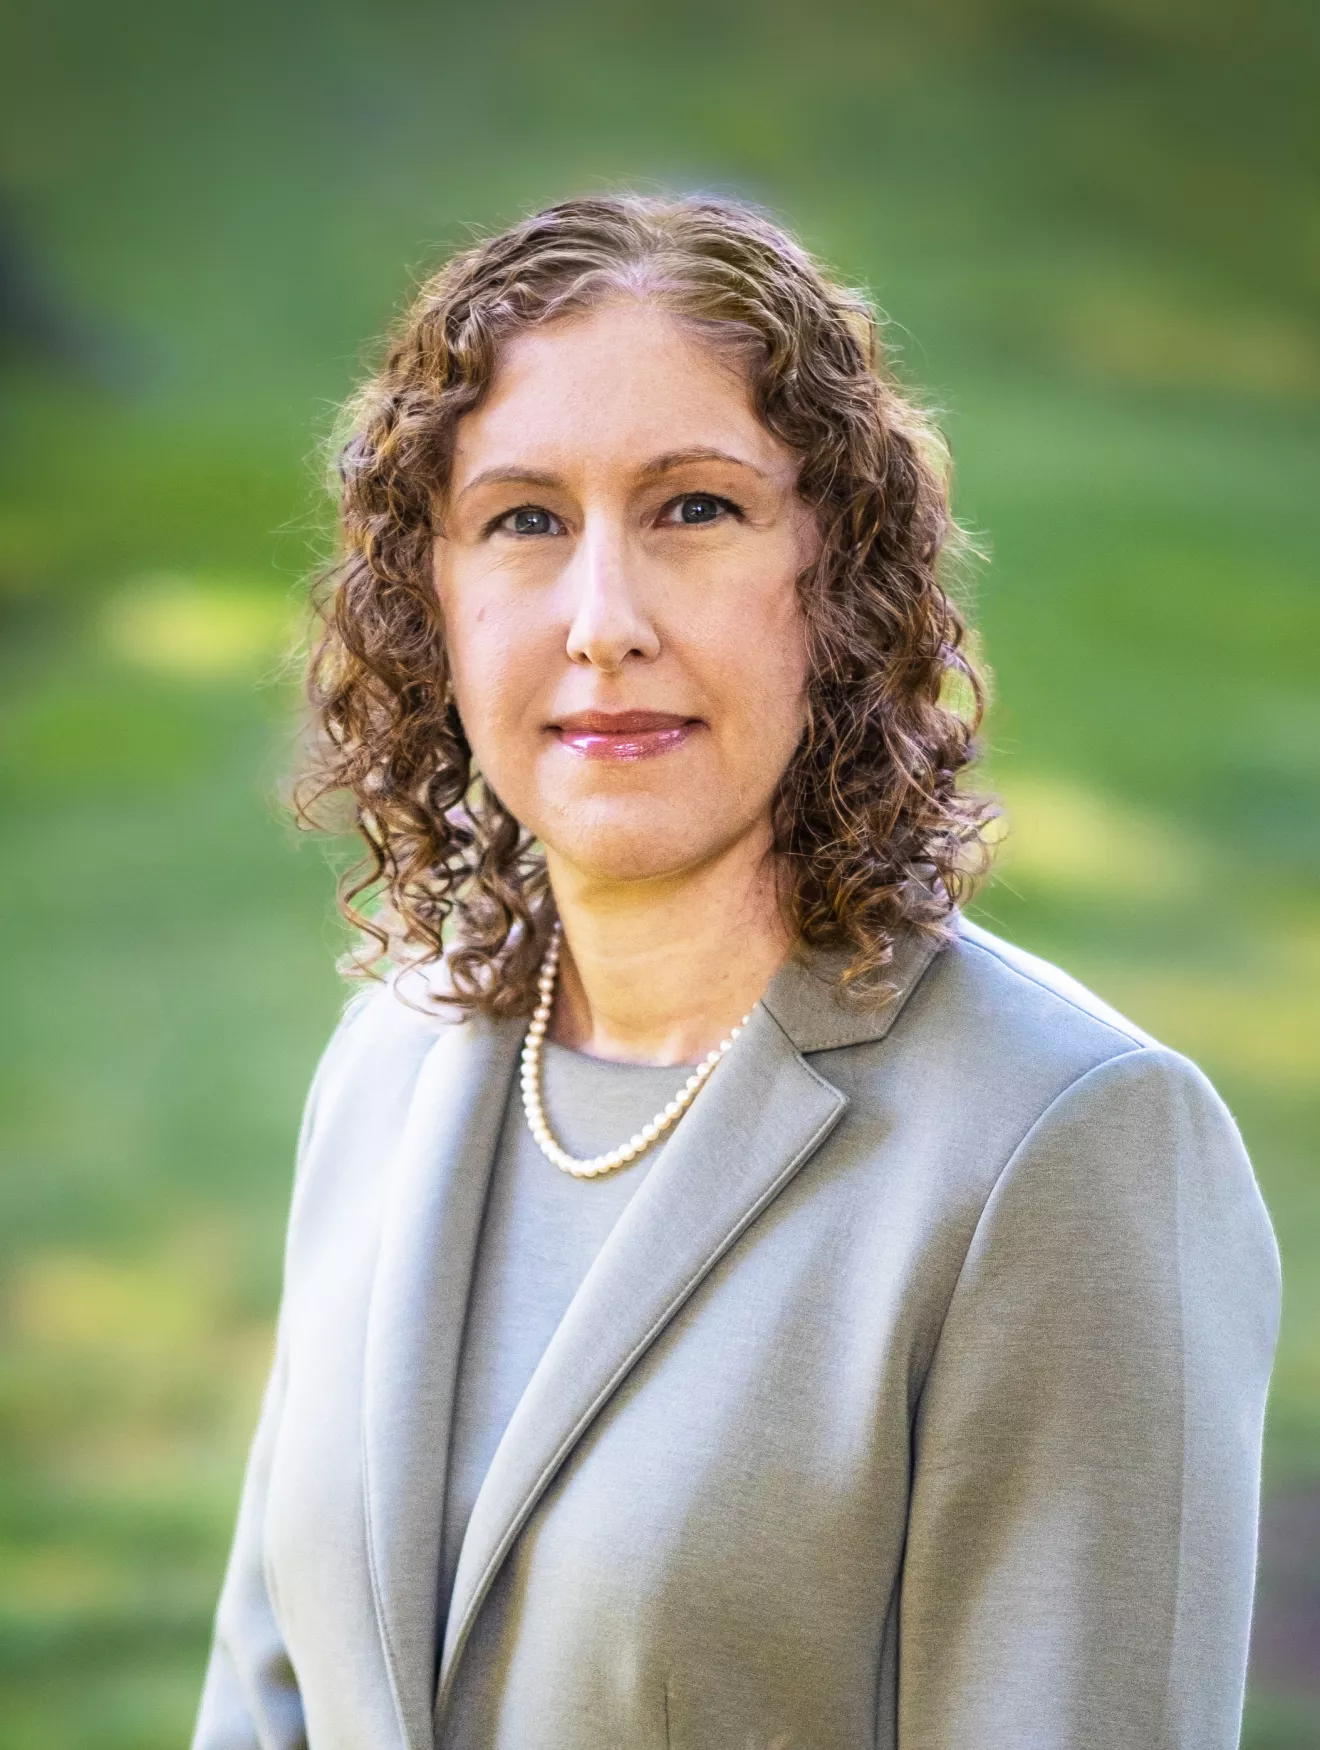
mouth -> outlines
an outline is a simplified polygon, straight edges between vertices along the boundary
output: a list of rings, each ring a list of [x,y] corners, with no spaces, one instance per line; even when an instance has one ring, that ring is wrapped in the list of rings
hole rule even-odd
[[[607,712],[591,711],[571,715],[547,726],[560,745],[579,757],[600,760],[631,761],[654,757],[678,749],[701,725],[701,720],[670,713],[646,711]]]

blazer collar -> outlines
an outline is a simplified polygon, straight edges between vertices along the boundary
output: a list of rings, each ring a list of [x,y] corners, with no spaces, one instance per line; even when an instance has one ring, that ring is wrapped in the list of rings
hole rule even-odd
[[[505,1430],[473,1508],[460,1555],[444,1640],[436,1707],[437,1727],[448,1701],[465,1643],[489,1589],[540,1497],[610,1398],[712,1268],[806,1163],[838,1122],[849,1102],[803,1055],[883,1037],[937,949],[922,943],[895,957],[893,993],[882,1009],[856,1010],[834,994],[838,967],[813,958],[781,967],[737,1044],[674,1132],[591,1266]]]
[[[789,960],[778,971],[761,1000],[800,1053],[815,1053],[877,1040],[886,1035],[942,944],[908,932],[898,940],[886,978],[886,993],[881,1002],[860,1003],[840,993],[839,980],[849,957],[844,953],[810,951]]]

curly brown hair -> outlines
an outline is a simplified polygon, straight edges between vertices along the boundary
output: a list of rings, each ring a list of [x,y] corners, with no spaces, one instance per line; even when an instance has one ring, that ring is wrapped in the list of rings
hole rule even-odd
[[[309,693],[319,734],[297,794],[301,818],[316,825],[320,800],[346,791],[368,858],[341,881],[340,908],[365,934],[364,969],[389,954],[448,959],[450,1002],[499,1015],[528,1011],[553,904],[543,854],[478,772],[454,701],[431,562],[458,421],[482,402],[507,336],[622,295],[652,300],[741,358],[759,419],[801,459],[798,491],[819,521],[820,556],[798,581],[810,655],[806,729],[778,788],[773,816],[786,922],[795,943],[846,950],[843,986],[876,998],[899,931],[938,937],[984,867],[986,803],[957,789],[984,706],[983,684],[967,651],[965,626],[939,575],[960,538],[948,506],[946,451],[929,419],[902,393],[881,356],[875,316],[865,298],[833,282],[797,242],[755,210],[724,199],[627,197],[569,199],[453,256],[422,287],[375,373],[351,402],[338,459],[341,553],[317,595],[323,630],[310,660]],[[371,914],[358,906],[365,894],[382,902]]]

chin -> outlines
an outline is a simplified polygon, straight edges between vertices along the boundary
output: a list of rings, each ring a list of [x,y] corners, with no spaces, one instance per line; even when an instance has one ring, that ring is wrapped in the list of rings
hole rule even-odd
[[[609,884],[663,879],[679,874],[704,860],[702,849],[658,843],[652,835],[606,834],[590,835],[586,840],[555,848],[562,858],[591,880]]]
[[[688,806],[681,810],[682,819],[672,819],[672,812],[652,798],[631,807],[608,806],[587,811],[576,811],[556,829],[539,835],[560,859],[591,879],[608,883],[653,880],[678,875],[718,854],[728,841],[709,817],[699,820]]]

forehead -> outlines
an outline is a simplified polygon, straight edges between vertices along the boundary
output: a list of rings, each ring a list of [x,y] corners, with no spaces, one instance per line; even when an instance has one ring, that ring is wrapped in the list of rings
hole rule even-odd
[[[700,447],[728,449],[761,467],[794,470],[795,458],[755,415],[745,374],[734,360],[703,341],[693,329],[654,304],[624,299],[514,335],[503,347],[490,389],[480,407],[458,423],[452,484],[489,465],[514,461],[562,466],[576,458],[640,465],[656,455]]]

